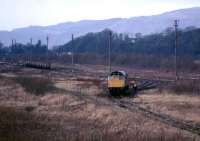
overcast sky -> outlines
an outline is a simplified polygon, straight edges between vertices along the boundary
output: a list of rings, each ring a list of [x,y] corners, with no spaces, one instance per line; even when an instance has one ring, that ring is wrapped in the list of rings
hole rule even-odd
[[[40,25],[44,26],[49,25],[60,23],[68,21],[77,21],[85,19],[103,19],[114,18],[118,17],[125,18],[137,16],[152,15],[162,13],[168,11],[184,8],[195,7],[200,7],[200,0],[0,0],[0,30],[12,30],[10,29],[34,25]]]

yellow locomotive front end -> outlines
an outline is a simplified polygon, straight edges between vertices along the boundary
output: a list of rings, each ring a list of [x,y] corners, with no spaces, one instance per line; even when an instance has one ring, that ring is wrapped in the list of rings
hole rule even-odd
[[[118,78],[109,78],[108,83],[108,88],[121,88],[125,87],[125,82],[122,78],[121,80]]]
[[[108,78],[108,85],[109,93],[112,95],[119,95],[127,93],[128,89],[129,89],[128,80],[127,81],[128,75],[123,71],[115,71],[111,73]]]

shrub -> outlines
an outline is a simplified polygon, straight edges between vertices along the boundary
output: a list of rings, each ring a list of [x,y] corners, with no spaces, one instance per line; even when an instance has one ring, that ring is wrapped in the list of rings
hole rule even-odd
[[[37,95],[43,95],[48,92],[53,90],[54,89],[53,82],[52,83],[51,79],[44,78],[38,77],[37,78],[31,77],[23,77],[25,76],[21,77],[19,75],[16,79],[15,77],[15,81],[21,85],[27,92]]]
[[[171,90],[176,93],[179,94],[187,94],[185,93],[199,95],[200,93],[200,80],[178,80],[180,81],[175,82],[175,84],[171,86]]]

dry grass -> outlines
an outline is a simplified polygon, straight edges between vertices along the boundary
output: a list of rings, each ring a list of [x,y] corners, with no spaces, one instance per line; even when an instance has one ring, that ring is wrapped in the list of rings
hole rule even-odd
[[[124,141],[198,141],[199,138],[188,133],[183,132],[179,130],[155,121],[149,119],[136,112],[135,113],[127,111],[109,103],[106,97],[96,97],[101,91],[98,85],[102,85],[95,79],[89,79],[83,78],[73,79],[73,80],[68,77],[58,76],[52,76],[52,80],[58,80],[52,84],[59,88],[67,90],[61,93],[58,91],[46,91],[49,83],[45,80],[39,81],[41,78],[18,78],[23,82],[18,82],[26,91],[20,90],[16,92],[16,87],[13,87],[11,91],[9,88],[9,94],[5,94],[5,98],[0,96],[0,105],[3,105],[6,100],[6,105],[13,108],[0,107],[0,141],[80,141]],[[28,91],[25,87],[32,88],[31,84],[39,85],[42,82],[39,88],[43,85],[46,87],[43,94],[33,95],[28,95]],[[152,100],[153,105],[157,101],[152,97],[144,99],[148,101]],[[5,83],[4,85],[0,85],[0,88],[5,88],[11,84]],[[97,101],[103,101],[109,104],[107,105],[102,105]],[[77,95],[72,92],[88,94],[86,96],[79,94]],[[97,100],[88,100],[89,95]],[[32,79],[37,79],[32,84]],[[9,101],[15,104],[10,105]],[[4,94],[4,90],[0,94]],[[11,81],[15,83],[18,81]]]
[[[51,141],[80,141],[78,140],[87,141],[115,141],[119,140],[126,141],[131,141],[133,140],[138,141],[195,141],[195,136],[190,135],[165,126],[159,123],[149,120],[137,113],[132,113],[117,107],[113,105],[109,106],[96,104],[96,101],[92,101],[81,104],[78,98],[77,100],[76,95],[70,94],[66,95],[53,95],[36,96],[36,100],[41,103],[35,107],[25,105],[25,107],[21,110],[17,110],[18,104],[23,101],[16,99],[15,102],[16,102],[15,107],[12,108],[0,107],[0,141],[42,141],[46,140]],[[28,104],[31,102],[31,95],[27,95],[27,99],[29,99]],[[87,100],[82,97],[82,100]]]
[[[200,113],[200,97],[196,95],[178,95],[173,93],[167,92],[169,91],[164,91],[161,93],[154,91],[150,92],[145,92],[145,93],[140,95],[136,98],[134,100],[135,102],[139,102],[140,103],[146,107],[156,111],[159,112],[171,115],[171,116],[176,117],[183,120],[189,120],[197,122],[200,122],[200,117],[199,119]]]
[[[41,141],[47,139],[48,136],[46,135],[45,134],[46,138],[43,138],[44,135],[41,133],[48,131],[48,127],[41,123],[37,120],[31,115],[25,112],[19,112],[12,108],[2,107],[0,107],[0,140],[3,141],[33,141],[37,138],[38,141],[41,140]],[[39,137],[34,137],[33,134],[37,135]]]
[[[170,133],[161,127],[159,132],[153,132],[144,128],[145,125],[139,121],[138,122],[142,125],[135,124],[135,126],[130,126],[133,125],[124,120],[119,121],[127,125],[125,127],[121,126],[120,128],[113,124],[123,124],[118,122],[114,123],[110,122],[104,123],[100,120],[96,119],[97,120],[93,120],[86,118],[68,118],[64,120],[55,117],[53,118],[49,118],[45,116],[36,116],[32,114],[22,111],[18,111],[11,108],[0,107],[0,115],[1,113],[0,122],[0,141],[42,141],[46,140],[51,141],[80,141],[78,140],[85,141],[116,141],[120,140],[125,141],[132,141],[134,138],[134,141],[195,141],[195,137],[187,137],[181,133]]]

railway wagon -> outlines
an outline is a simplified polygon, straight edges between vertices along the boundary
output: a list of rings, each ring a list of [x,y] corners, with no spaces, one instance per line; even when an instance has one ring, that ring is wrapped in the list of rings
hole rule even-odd
[[[24,66],[27,67],[39,69],[45,69],[50,70],[51,68],[51,64],[50,63],[46,63],[34,62],[28,62],[24,63]]]
[[[128,74],[124,71],[113,71],[108,77],[108,81],[107,85],[108,85],[109,94],[114,96],[115,94],[115,96],[120,95],[132,94],[136,92],[136,88],[137,88],[136,82],[134,82],[130,83],[128,79]]]

